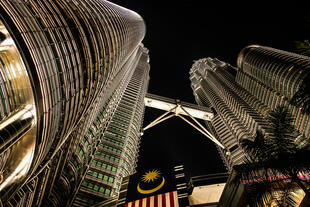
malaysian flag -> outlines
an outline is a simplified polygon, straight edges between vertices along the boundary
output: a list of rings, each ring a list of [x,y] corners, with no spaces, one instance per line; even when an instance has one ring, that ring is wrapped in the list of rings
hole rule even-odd
[[[126,203],[125,207],[173,207],[178,206],[178,200],[177,196],[175,174],[173,168],[159,169],[153,169],[155,168],[142,171],[130,176],[127,191],[126,199]]]
[[[160,194],[145,198],[130,202],[125,204],[125,207],[179,207],[178,203],[177,192],[178,191],[173,191],[175,192],[171,192]]]

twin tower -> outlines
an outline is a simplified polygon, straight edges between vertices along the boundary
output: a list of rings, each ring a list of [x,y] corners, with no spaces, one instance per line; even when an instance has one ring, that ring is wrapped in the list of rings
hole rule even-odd
[[[135,172],[140,136],[140,129],[144,112],[144,98],[148,85],[150,69],[148,51],[141,43],[145,34],[145,25],[143,19],[134,12],[109,2],[101,0],[37,1],[22,1],[2,0],[0,4],[0,112],[0,184],[1,202],[8,206],[91,206],[95,203],[118,195],[122,178]]]
[[[279,106],[286,107],[294,119],[294,124],[296,131],[299,135],[295,141],[300,147],[309,145],[310,131],[310,127],[309,114],[305,113],[304,107],[296,106],[291,104],[292,97],[302,88],[309,83],[310,71],[310,58],[308,57],[272,48],[255,45],[251,45],[243,49],[238,56],[237,67],[234,67],[217,59],[206,58],[196,61],[193,65],[190,71],[191,86],[198,104],[214,108],[215,116],[211,122],[206,123],[208,127],[221,143],[225,146],[225,150],[218,148],[222,158],[229,171],[231,171],[233,166],[242,163],[246,154],[239,144],[241,139],[254,139],[258,129],[264,133],[268,130],[270,125],[267,120],[268,112],[274,110]]]
[[[0,205],[13,206],[91,206],[101,201],[118,196],[122,178],[135,173],[144,109],[144,99],[148,85],[150,69],[148,51],[141,43],[145,34],[145,25],[143,19],[134,12],[104,0],[82,0],[26,1],[0,0],[0,201]],[[198,104],[214,107],[215,117],[207,125],[220,142],[232,153],[228,154],[221,152],[228,168],[242,162],[244,154],[238,143],[240,139],[253,137],[257,129],[264,130],[267,124],[265,120],[266,114],[280,104],[287,105],[296,118],[295,125],[301,135],[297,141],[301,145],[307,144],[309,136],[309,116],[288,102],[299,88],[309,71],[310,63],[309,58],[271,48],[258,46],[249,46],[241,52],[238,59],[238,69],[216,59],[207,58],[196,61],[190,71],[193,90]]]

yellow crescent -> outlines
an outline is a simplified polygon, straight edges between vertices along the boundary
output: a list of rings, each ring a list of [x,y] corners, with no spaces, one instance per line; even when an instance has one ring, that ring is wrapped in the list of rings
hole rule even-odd
[[[138,183],[137,188],[138,192],[142,194],[150,194],[157,191],[158,190],[164,185],[165,181],[164,177],[162,177],[162,181],[158,186],[154,188],[149,190],[145,190],[141,189],[139,185],[141,183]]]

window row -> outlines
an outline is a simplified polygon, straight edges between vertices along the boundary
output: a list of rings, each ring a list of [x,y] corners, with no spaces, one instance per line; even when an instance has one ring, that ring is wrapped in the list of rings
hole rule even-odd
[[[82,183],[82,187],[83,186],[87,188],[103,194],[109,196],[110,196],[111,192],[111,189],[107,188],[103,186],[100,186],[96,184],[94,184],[90,182],[88,182],[84,180]]]
[[[121,133],[126,134],[127,132],[127,131],[117,127],[110,125],[109,128],[110,128]]]
[[[129,124],[129,123],[128,119],[124,119],[123,117],[119,116],[115,116],[114,115],[113,120],[117,120],[123,122],[121,123]]]
[[[104,141],[107,141],[116,145],[120,146],[124,146],[124,143],[118,141],[107,137],[104,137]]]
[[[105,134],[115,137],[122,139],[126,139],[124,138],[126,137],[119,134],[117,134],[108,130],[107,131],[106,129]]]
[[[110,160],[114,162],[119,163],[120,159],[111,155],[109,155],[105,153],[98,151],[97,150],[96,155],[97,155],[103,158]]]
[[[123,152],[121,150],[107,145],[101,144],[99,144],[99,147],[103,149],[106,149],[110,151],[114,152],[118,154],[121,154]]]
[[[126,128],[128,128],[128,125],[123,123],[124,122],[117,121],[113,119],[114,120],[110,121],[116,125]]]
[[[129,115],[122,113],[118,111],[114,113],[116,114],[114,115],[120,116],[120,117],[130,119],[131,117]],[[122,118],[118,118],[120,119]],[[125,119],[125,120],[126,120],[127,119]]]
[[[87,174],[95,178],[97,178],[103,180],[107,182],[113,183],[114,181],[114,177],[109,176],[100,172],[95,171],[91,170],[88,170]]]
[[[113,166],[108,164],[101,161],[96,160],[92,160],[91,165],[95,167],[99,167],[105,169],[109,171],[116,172],[117,170],[117,168]]]

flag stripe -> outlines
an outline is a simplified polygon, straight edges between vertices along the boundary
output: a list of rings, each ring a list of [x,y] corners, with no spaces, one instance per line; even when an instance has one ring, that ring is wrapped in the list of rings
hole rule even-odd
[[[174,195],[175,207],[179,207],[177,193],[177,191],[174,191],[173,193]]]
[[[154,207],[154,196],[151,196],[150,199],[150,207]]]
[[[162,207],[166,207],[166,194],[162,194]]]
[[[173,206],[174,207],[174,199],[173,192],[169,192],[170,206]]]
[[[179,207],[178,203],[177,192],[178,191],[173,191],[175,192],[170,192],[152,196],[147,198],[142,199],[130,202],[125,204],[125,207]]]
[[[155,195],[154,198],[154,207],[158,207],[158,195]]]
[[[143,202],[144,198],[143,200],[139,200],[139,206],[137,207],[143,207]]]
[[[164,194],[159,194],[158,197],[158,207],[162,207],[162,198]]]

